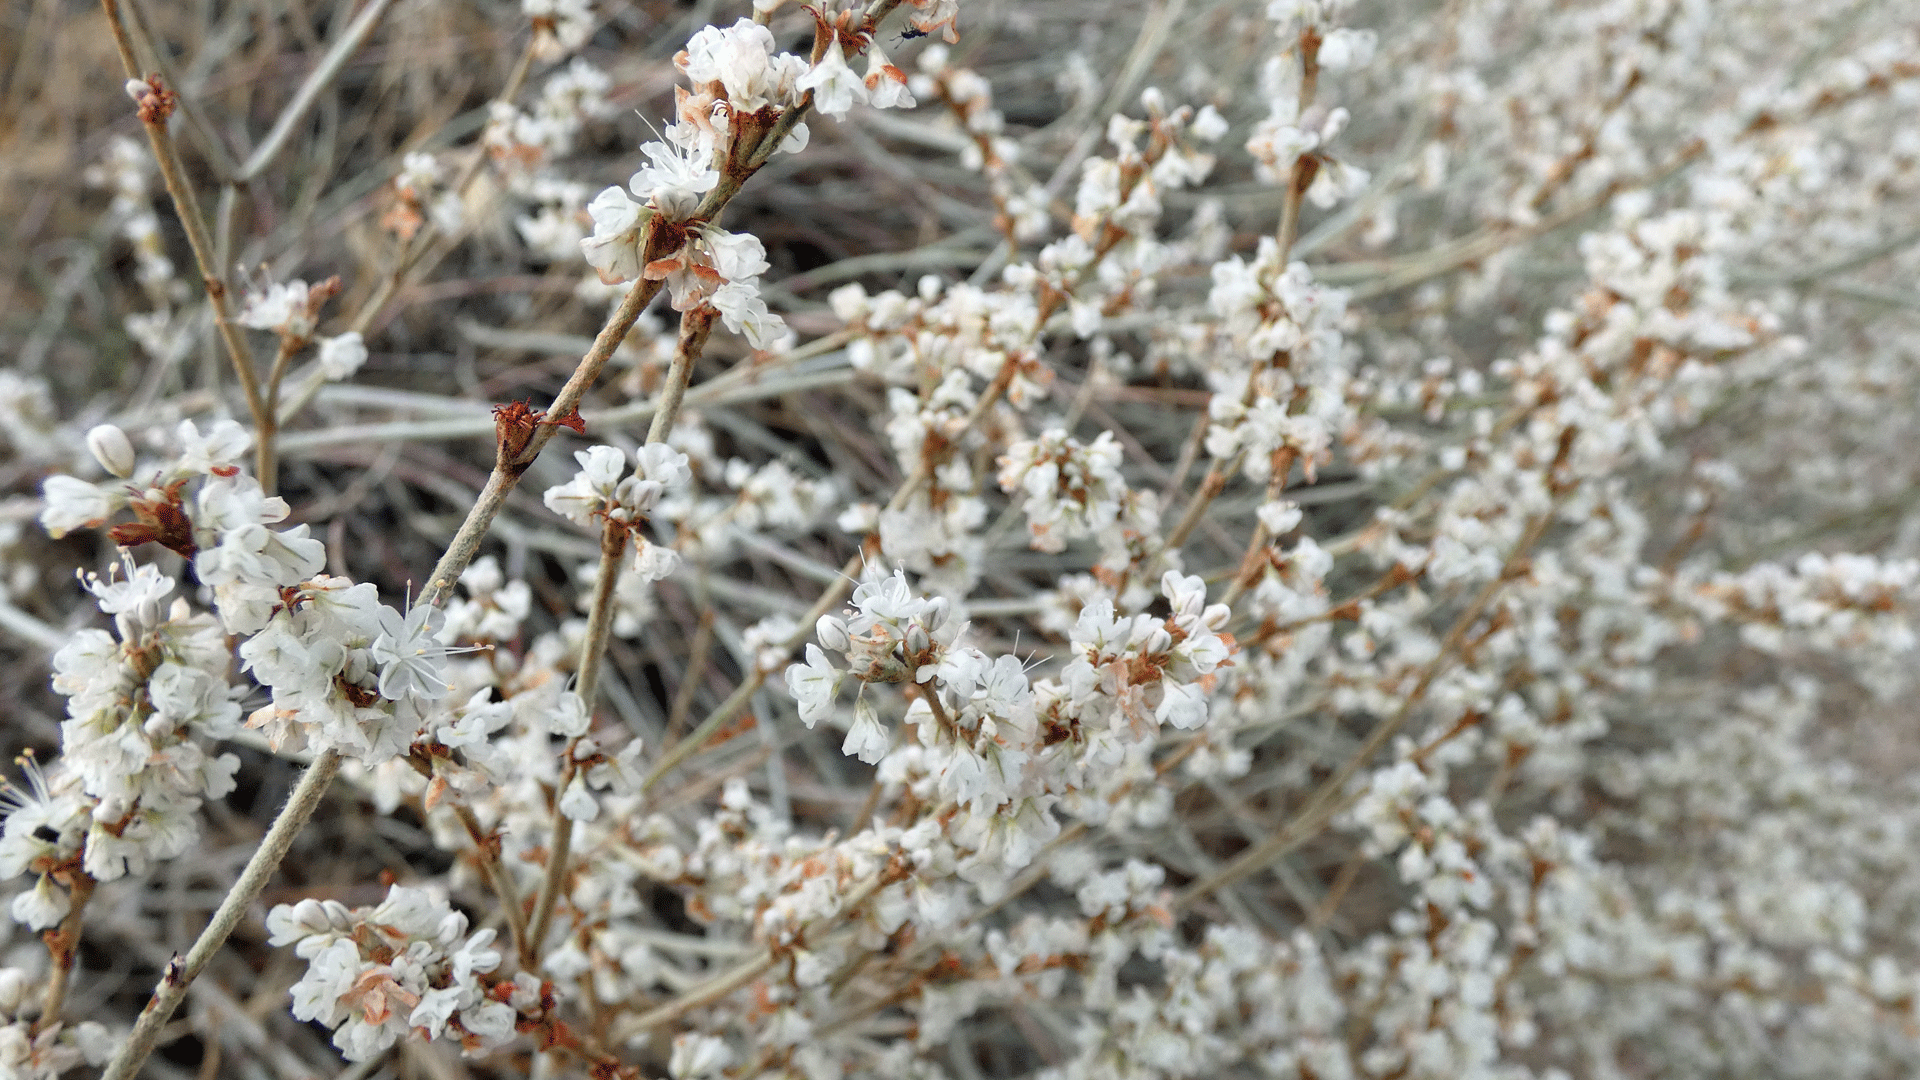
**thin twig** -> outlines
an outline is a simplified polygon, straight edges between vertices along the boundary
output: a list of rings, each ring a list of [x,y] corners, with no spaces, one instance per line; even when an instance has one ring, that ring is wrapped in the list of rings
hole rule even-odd
[[[1423,669],[1420,677],[1393,714],[1378,723],[1358,749],[1351,754],[1334,773],[1319,785],[1293,817],[1268,840],[1247,850],[1218,871],[1188,886],[1174,900],[1175,908],[1184,908],[1215,890],[1241,880],[1303,844],[1322,829],[1344,806],[1347,782],[1404,726],[1468,633],[1507,582],[1511,580],[1553,520],[1560,501],[1557,497],[1553,506],[1535,515],[1506,561],[1500,573],[1486,583],[1445,634],[1437,654]]]
[[[131,1031],[102,1074],[102,1080],[132,1080],[156,1046],[162,1030],[196,978],[223,945],[287,853],[296,835],[315,811],[341,764],[340,751],[329,748],[316,757],[205,928],[183,959],[176,954]]]
[[[264,405],[251,353],[232,318],[229,291],[225,276],[214,262],[214,248],[193,188],[187,181],[166,121],[171,107],[149,107],[143,102],[139,114],[164,182],[185,231],[212,308],[217,329],[242,386],[251,415],[259,425],[264,418]],[[129,79],[140,78],[118,0],[101,0]],[[157,93],[147,98],[163,100],[168,91],[163,87],[155,87]]]
[[[599,684],[616,605],[614,595],[620,576],[632,523],[610,519],[603,525],[598,576],[590,605],[587,631],[581,643],[576,688],[590,717],[597,705]],[[568,740],[550,819],[552,848],[522,948],[523,963],[530,968],[537,963],[565,877],[570,856],[573,823],[562,811],[561,797],[578,772],[576,756],[579,736]],[[678,343],[645,443],[663,443],[676,420],[694,365],[699,361],[718,312],[704,303],[683,314]]]
[[[259,175],[279,152],[296,126],[302,121],[321,93],[334,79],[354,52],[372,32],[390,5],[391,0],[370,0],[339,36],[281,112],[268,135],[240,168],[235,180],[242,183]]]
[[[703,677],[714,636],[714,617],[712,608],[708,606],[700,610],[696,630],[689,649],[688,658],[670,712],[664,735],[666,741],[673,741],[684,726],[693,705],[700,681]]]
[[[85,910],[97,884],[94,878],[83,870],[76,870],[70,875],[69,910],[53,933],[46,935],[51,969],[42,1001],[41,1013],[31,1026],[31,1032],[37,1033],[59,1022],[74,968],[77,962]]]
[[[523,473],[553,434],[553,426],[539,426],[521,453],[497,462],[486,484],[423,588],[420,602],[437,605],[445,602],[458,578],[475,557],[486,532]],[[565,417],[577,409],[577,404],[661,286],[660,281],[635,281],[619,308],[611,315],[578,367],[545,414],[550,418]]]

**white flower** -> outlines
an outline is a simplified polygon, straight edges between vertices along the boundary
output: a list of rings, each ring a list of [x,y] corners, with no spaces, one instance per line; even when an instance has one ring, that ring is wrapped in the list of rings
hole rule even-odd
[[[735,234],[708,224],[699,229],[700,239],[712,258],[712,265],[719,274],[730,281],[741,282],[760,276],[769,268],[763,243],[753,234]]]
[[[680,564],[680,554],[672,548],[641,539],[635,546],[634,571],[642,579],[649,582],[661,580],[673,574]]]
[[[124,501],[93,484],[70,476],[55,474],[46,478],[42,487],[43,507],[38,519],[51,537],[58,538],[77,528],[94,527],[104,523]]]
[[[569,483],[549,488],[542,499],[549,508],[581,526],[593,526],[596,513],[604,510],[609,502],[615,499],[625,467],[625,457],[621,451],[611,446],[599,445],[574,452],[581,469]]]
[[[588,0],[521,0],[522,12],[536,23],[535,51],[540,60],[553,60],[582,46],[591,34],[594,26],[593,14]]]
[[[305,281],[296,280],[269,284],[265,292],[248,292],[236,321],[250,328],[278,331],[302,339],[312,333],[313,323],[309,313],[309,286]]]
[[[589,789],[584,777],[576,776],[575,781],[569,785],[558,801],[557,805],[562,814],[571,821],[591,822],[597,818],[599,811],[599,805]]]
[[[775,103],[781,95],[787,65],[774,55],[775,43],[771,30],[742,17],[731,27],[706,26],[690,40],[684,53],[676,61],[693,84],[720,82],[731,107],[738,112],[753,113]]]
[[[1155,719],[1183,730],[1191,730],[1204,724],[1209,719],[1205,692],[1197,686],[1162,680],[1163,700],[1155,712]]]
[[[1303,519],[1303,515],[1297,503],[1289,500],[1278,500],[1263,504],[1257,509],[1256,514],[1271,536],[1280,537],[1296,528]]]
[[[685,1033],[675,1037],[669,1064],[669,1073],[676,1080],[703,1080],[718,1073],[732,1063],[734,1056],[723,1040],[718,1037],[693,1033]]]
[[[447,1023],[470,992],[467,987],[456,984],[443,988],[428,989],[406,1020],[409,1027],[426,1029],[429,1039],[439,1038]]]
[[[796,85],[801,91],[814,91],[814,107],[823,114],[839,118],[845,115],[856,101],[864,103],[870,99],[865,82],[847,65],[841,45],[836,37],[813,67],[797,81]]]
[[[642,271],[640,241],[646,210],[620,187],[608,187],[600,192],[586,207],[593,224],[593,234],[580,241],[581,253],[606,285],[638,279]]]
[[[879,721],[876,711],[863,695],[856,703],[853,722],[843,743],[842,753],[856,758],[867,764],[876,764],[886,755],[891,743],[889,732]]]
[[[1225,135],[1229,127],[1228,123],[1214,105],[1209,104],[1202,107],[1191,123],[1189,129],[1195,138],[1205,142],[1214,142]]]
[[[317,358],[320,369],[328,380],[338,381],[350,378],[368,359],[368,351],[358,330],[349,332],[335,337],[322,338],[319,344]]]
[[[252,436],[244,427],[230,419],[222,419],[215,422],[207,434],[203,437],[192,420],[182,420],[177,429],[177,435],[182,445],[179,459],[180,467],[189,472],[209,473],[239,461],[252,444]]]
[[[549,730],[556,734],[567,737],[585,736],[591,725],[591,717],[580,694],[565,690],[559,695],[549,715]]]
[[[395,178],[395,187],[401,191],[418,196],[428,191],[438,182],[441,170],[438,161],[432,154],[423,152],[410,152],[404,156],[400,173]]]
[[[1373,31],[1340,27],[1329,31],[1322,39],[1317,58],[1319,64],[1323,70],[1338,72],[1363,67],[1370,63],[1375,51],[1377,38]]]
[[[625,471],[625,455],[613,446],[597,445],[582,451],[577,451],[575,456],[590,487],[604,495],[611,495]]]
[[[499,949],[491,949],[495,932],[490,928],[479,931],[453,954],[453,981],[466,982],[476,971],[483,974],[499,967]]]
[[[840,681],[845,674],[833,666],[818,645],[808,644],[806,648],[807,663],[788,666],[785,673],[785,682],[798,703],[800,719],[809,728],[830,714]]]
[[[755,349],[768,349],[776,345],[787,332],[786,325],[781,317],[770,312],[758,292],[752,285],[736,281],[720,286],[708,301],[720,312],[724,325],[731,331],[743,334]]]
[[[277,905],[268,912],[266,924],[270,933],[269,944],[276,947],[297,943],[313,935],[328,933],[338,928],[334,926],[327,910],[320,899],[306,898],[292,905]]]
[[[509,1043],[515,1036],[515,1013],[513,1008],[500,1002],[488,1000],[461,1010],[460,1016],[461,1024],[471,1035],[479,1040],[482,1049],[496,1049]]]
[[[443,613],[431,604],[415,605],[404,617],[388,606],[380,609],[381,632],[368,649],[372,657],[382,665],[378,685],[381,696],[396,702],[409,696],[427,700],[438,700],[449,692],[450,687],[444,676],[446,648],[436,637]]]
[[[680,146],[651,140],[641,146],[641,151],[653,162],[632,174],[628,185],[634,195],[651,203],[671,220],[684,220],[699,201],[698,196],[710,190],[718,183],[719,173],[697,148]]]
[[[888,60],[876,41],[868,49],[868,68],[863,81],[868,92],[872,106],[876,108],[913,108],[918,105],[908,88],[906,74]]]
[[[34,930],[46,930],[57,926],[64,919],[72,905],[66,891],[53,885],[48,875],[42,874],[33,888],[22,892],[15,897],[11,909],[14,920]]]
[[[668,490],[683,488],[691,482],[691,471],[687,455],[666,443],[648,443],[635,450],[635,475],[658,483]]]

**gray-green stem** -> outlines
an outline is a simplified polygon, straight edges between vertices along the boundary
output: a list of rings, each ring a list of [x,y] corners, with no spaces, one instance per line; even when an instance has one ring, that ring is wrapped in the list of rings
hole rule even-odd
[[[167,1022],[186,995],[189,987],[226,941],[283,860],[297,834],[314,813],[341,764],[339,751],[329,748],[316,757],[205,928],[184,958],[176,954],[127,1038],[102,1073],[102,1080],[131,1080],[151,1054]]]

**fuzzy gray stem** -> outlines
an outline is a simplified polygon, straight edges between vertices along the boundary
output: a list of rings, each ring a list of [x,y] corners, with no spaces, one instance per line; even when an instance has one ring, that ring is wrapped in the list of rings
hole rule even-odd
[[[339,751],[329,748],[316,757],[232,887],[184,958],[176,954],[130,1033],[102,1074],[102,1080],[132,1080],[153,1050],[162,1030],[187,993],[190,985],[220,949],[286,855],[296,835],[317,808],[342,762]]]

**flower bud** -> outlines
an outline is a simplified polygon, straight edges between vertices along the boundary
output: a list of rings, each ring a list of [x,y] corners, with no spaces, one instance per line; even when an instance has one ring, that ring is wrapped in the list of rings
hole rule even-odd
[[[129,78],[124,85],[125,92],[129,98],[136,102],[140,102],[154,91],[152,86],[144,80],[137,78]]]
[[[1172,647],[1172,639],[1170,634],[1164,626],[1154,628],[1148,636],[1142,647],[1142,652],[1151,655],[1163,652]]]
[[[350,932],[356,924],[351,912],[342,902],[331,899],[323,899],[321,903],[321,909],[331,929],[338,932]]]
[[[130,477],[135,467],[135,454],[127,435],[117,426],[110,424],[101,424],[88,431],[85,437],[86,444],[95,458],[107,472],[122,479]]]
[[[830,649],[844,653],[850,648],[851,643],[848,629],[844,621],[834,615],[822,615],[816,624],[816,633],[822,645]]]
[[[619,482],[615,492],[616,501],[634,514],[639,515],[649,514],[658,502],[664,490],[661,481],[629,476]]]
[[[26,972],[14,968],[0,968],[0,1011],[11,1015],[27,999],[29,989]]]

